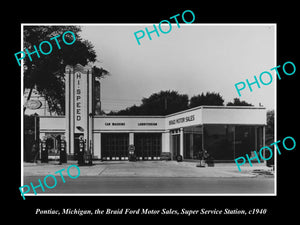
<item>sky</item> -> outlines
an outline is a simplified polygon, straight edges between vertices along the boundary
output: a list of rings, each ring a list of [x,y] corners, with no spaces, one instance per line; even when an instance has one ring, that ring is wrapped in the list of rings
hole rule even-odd
[[[275,109],[276,85],[275,72],[269,70],[276,66],[276,34],[276,27],[272,24],[180,24],[180,29],[174,23],[170,32],[166,34],[159,32],[159,38],[155,32],[151,34],[152,40],[145,34],[144,38],[140,39],[141,45],[139,46],[133,33],[142,30],[146,33],[145,26],[149,31],[153,30],[153,24],[116,24],[82,25],[81,37],[91,42],[94,46],[97,56],[96,66],[102,67],[111,73],[101,81],[101,94],[102,110],[107,111],[124,109],[135,104],[140,105],[142,97],[148,97],[153,93],[163,90],[174,90],[181,94],[186,94],[190,97],[207,92],[219,92],[225,101],[225,104],[237,97],[256,106],[260,103],[269,110]],[[250,92],[248,87],[241,92],[242,97],[239,97],[234,85],[239,82],[254,81],[254,75],[258,77],[264,71],[269,71],[273,76],[273,82],[269,85],[261,85],[260,89],[256,85],[252,86],[254,92]],[[268,83],[269,77],[263,77],[264,82]],[[161,28],[166,31],[170,26],[166,25]]]

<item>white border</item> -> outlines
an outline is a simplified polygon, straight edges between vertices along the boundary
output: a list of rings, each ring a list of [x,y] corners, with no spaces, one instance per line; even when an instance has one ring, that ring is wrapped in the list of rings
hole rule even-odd
[[[274,140],[276,143],[277,139],[277,103],[277,79],[275,79],[275,84],[274,93],[275,99],[274,116],[274,123],[275,121],[274,128]],[[276,197],[277,195],[277,150],[276,152],[274,147],[274,179],[274,191]],[[277,24],[275,24],[274,29],[275,34],[274,49],[275,50],[274,59],[275,64],[274,67],[278,65],[277,58]],[[276,153],[275,155],[275,151]]]
[[[54,194],[38,193],[36,195],[32,193],[24,194],[24,196],[277,196],[277,152],[274,159],[274,193],[259,194],[259,193],[238,194],[230,193],[214,194],[216,193],[208,194],[169,194],[165,193],[149,194],[145,193],[133,194],[124,193],[114,194],[61,194],[52,193]],[[51,25],[56,26],[96,26],[141,26],[154,25],[150,23],[134,23],[130,24],[110,23],[105,23],[101,24],[97,23],[21,23],[21,50],[24,49],[23,42],[23,26],[34,26]],[[201,24],[197,23],[193,23],[191,24],[180,24],[180,26],[273,26],[275,35],[274,48],[275,52],[274,57],[274,67],[277,66],[277,23],[230,23],[222,24],[216,23],[205,23]],[[25,185],[24,184],[24,174],[23,165],[24,167],[23,159],[24,155],[23,154],[23,128],[23,108],[24,102],[23,89],[24,83],[23,74],[24,72],[23,63],[21,63],[21,186]],[[274,118],[275,122],[274,131],[274,135],[275,143],[277,140],[277,83],[277,79],[275,79],[275,84],[274,93],[275,97]],[[172,23],[172,25],[176,25],[176,23]]]
[[[23,117],[24,119],[24,112],[23,108],[24,104],[24,92],[23,94],[24,86],[24,73],[23,60],[21,63],[21,92],[20,90],[21,96],[21,149],[21,186],[25,185],[24,184],[24,170],[23,172],[24,164],[24,143],[24,136],[23,131],[24,133],[24,122]],[[24,50],[23,41],[23,24],[21,24],[21,52],[23,48]]]

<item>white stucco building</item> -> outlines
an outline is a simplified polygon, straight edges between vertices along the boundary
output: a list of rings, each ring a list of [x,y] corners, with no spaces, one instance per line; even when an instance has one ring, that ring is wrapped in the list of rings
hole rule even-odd
[[[262,107],[236,106],[202,106],[165,116],[107,116],[93,115],[93,98],[92,94],[93,84],[93,77],[91,73],[91,68],[78,65],[74,67],[66,67],[66,116],[40,116],[40,138],[52,139],[52,148],[56,148],[56,139],[60,139],[63,134],[66,138],[67,146],[67,153],[69,157],[76,156],[78,152],[78,137],[83,135],[86,143],[85,150],[91,152],[94,159],[111,160],[128,160],[128,145],[134,145],[137,158],[141,160],[159,160],[162,152],[169,152],[173,160],[179,154],[185,159],[195,159],[200,149],[205,149],[216,160],[233,160],[238,157],[259,149],[264,146],[266,119],[266,109]]]

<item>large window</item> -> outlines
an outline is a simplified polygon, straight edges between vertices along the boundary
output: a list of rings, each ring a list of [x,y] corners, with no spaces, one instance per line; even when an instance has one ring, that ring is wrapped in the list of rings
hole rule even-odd
[[[243,156],[247,153],[250,157],[252,151],[258,151],[263,145],[263,126],[235,125],[204,125],[204,148],[214,159],[219,160],[232,160],[238,157]]]
[[[257,129],[253,126],[235,126],[235,148],[234,157],[237,158],[235,157],[245,156],[245,154],[249,154],[247,155],[251,156],[251,151],[256,151],[255,134],[255,129]]]
[[[202,149],[202,126],[196,126],[192,127],[188,127],[183,129],[184,135],[184,139],[183,137],[184,143],[184,159],[197,159],[199,151]]]
[[[58,147],[61,137],[62,133],[47,133],[45,134],[47,138],[46,143],[48,150],[48,152],[49,156],[56,155],[58,152]]]
[[[204,149],[207,150],[210,156],[217,160],[232,160],[234,157],[234,127],[229,125],[204,125]]]

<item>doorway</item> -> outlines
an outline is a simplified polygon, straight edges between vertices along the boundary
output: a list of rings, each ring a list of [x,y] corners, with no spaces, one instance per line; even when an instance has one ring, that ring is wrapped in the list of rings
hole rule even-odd
[[[124,159],[128,157],[129,136],[129,133],[103,133],[101,136],[101,156],[102,160],[120,160]]]
[[[171,143],[172,159],[175,160],[176,160],[176,156],[179,155],[180,155],[180,134],[171,134]]]
[[[162,146],[161,141],[161,133],[137,133],[135,134],[134,135],[134,143],[136,152],[136,156],[137,156],[139,160],[156,160],[160,157],[161,153]]]

